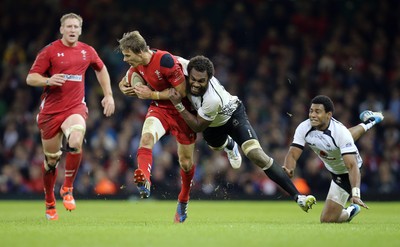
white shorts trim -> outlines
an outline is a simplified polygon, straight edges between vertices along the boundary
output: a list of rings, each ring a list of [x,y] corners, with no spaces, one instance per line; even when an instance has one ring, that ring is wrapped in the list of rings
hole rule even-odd
[[[350,194],[345,191],[344,189],[339,186],[333,181],[331,181],[331,183],[329,191],[327,196],[327,200],[331,200],[339,204],[344,207],[345,207],[346,204],[349,198]]]

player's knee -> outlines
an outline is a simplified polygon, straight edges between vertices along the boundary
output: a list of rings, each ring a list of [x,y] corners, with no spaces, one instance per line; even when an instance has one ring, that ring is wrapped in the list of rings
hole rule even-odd
[[[179,163],[181,168],[186,172],[190,171],[192,169],[193,165],[192,159],[188,157],[179,157]]]
[[[162,124],[158,118],[154,117],[147,117],[143,125],[142,132],[141,144],[147,147],[152,147],[166,132]]]
[[[142,147],[152,148],[154,145],[154,137],[152,133],[143,133],[141,137],[140,144],[141,148]]]
[[[216,151],[220,151],[224,149],[228,143],[228,138],[226,138],[226,140],[224,144],[220,146],[217,147],[208,145],[212,150]]]
[[[76,124],[71,126],[65,130],[65,135],[67,139],[72,139],[70,138],[77,139],[83,139],[84,134],[85,136],[86,129],[83,125],[79,124]]]
[[[71,134],[67,142],[67,146],[66,150],[69,152],[74,153],[80,153],[82,149],[83,136],[79,133],[75,134],[77,135]]]
[[[335,218],[331,216],[324,214],[322,216],[321,214],[320,221],[322,223],[333,223],[337,222],[337,218]]]
[[[68,148],[69,152],[74,153],[80,153],[82,148],[82,146],[81,142],[77,141],[72,141],[70,140],[67,145],[68,145]]]
[[[60,149],[59,151],[54,153],[45,151],[44,153],[47,161],[49,162],[54,161],[55,161],[59,160],[62,154],[62,152]]]
[[[57,167],[60,159],[60,156],[58,159],[50,158],[49,159],[46,155],[46,158],[44,164],[45,169],[48,170],[53,169]]]
[[[58,166],[62,153],[62,152],[60,149],[59,151],[55,153],[47,152],[45,150],[44,155],[45,153],[44,167],[46,171],[53,169],[54,169]]]
[[[219,151],[223,150],[224,146],[216,147],[210,146],[209,144],[209,148],[215,151]]]
[[[82,148],[82,144],[86,130],[84,126],[79,124],[75,124],[77,125],[73,125],[67,129],[65,135],[66,135],[68,148],[67,147],[68,152],[76,153],[80,153]]]
[[[266,154],[261,148],[255,148],[248,152],[246,156],[256,165],[260,167],[260,168],[267,169],[272,165],[273,161],[273,159]]]
[[[256,139],[250,139],[242,144],[241,147],[242,150],[245,155],[248,156],[248,153],[253,150],[256,149],[260,149],[262,150],[261,146],[258,140]]]

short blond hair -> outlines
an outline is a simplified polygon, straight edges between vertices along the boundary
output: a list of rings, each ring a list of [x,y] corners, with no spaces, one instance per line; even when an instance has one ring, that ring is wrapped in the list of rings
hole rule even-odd
[[[66,19],[77,19],[79,21],[80,25],[81,28],[83,24],[83,20],[81,16],[77,14],[73,13],[69,13],[64,15],[60,18],[60,23],[62,27]]]
[[[133,53],[138,54],[144,51],[148,51],[149,49],[145,40],[138,31],[132,31],[127,33],[123,34],[123,36],[119,41],[118,39],[119,45],[119,49],[120,51],[127,50],[131,50]]]

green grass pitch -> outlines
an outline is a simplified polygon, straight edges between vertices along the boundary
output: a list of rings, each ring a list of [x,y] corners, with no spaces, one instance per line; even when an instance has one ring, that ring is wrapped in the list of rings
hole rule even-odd
[[[16,247],[20,246],[41,247],[47,246],[54,247],[63,246],[67,247],[94,246],[103,247],[118,246],[160,246],[183,247],[210,246],[228,247],[267,246],[308,246],[312,247],[347,246],[400,246],[400,202],[371,202],[369,210],[362,209],[361,213],[350,223],[342,224],[319,224],[319,218],[324,202],[320,202],[307,213],[303,212],[294,202],[284,201],[208,201],[192,200],[189,205],[188,218],[184,224],[173,224],[173,218],[177,202],[148,200],[130,201],[99,200],[93,201],[77,200],[77,210],[70,212],[65,211],[60,200],[58,203],[59,221],[46,221],[44,214],[44,201],[0,201],[0,247]]]

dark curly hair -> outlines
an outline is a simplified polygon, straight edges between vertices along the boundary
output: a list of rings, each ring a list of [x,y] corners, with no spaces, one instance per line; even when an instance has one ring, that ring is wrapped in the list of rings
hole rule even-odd
[[[196,70],[200,72],[202,72],[206,71],[209,80],[210,79],[211,79],[214,74],[214,67],[212,62],[211,61],[211,60],[204,56],[200,55],[198,56],[196,56],[190,59],[187,69],[188,73],[194,68]]]
[[[313,104],[322,104],[324,106],[325,112],[332,112],[333,115],[335,109],[334,108],[334,104],[332,100],[327,96],[323,95],[319,95],[315,97],[314,97],[311,102]]]

